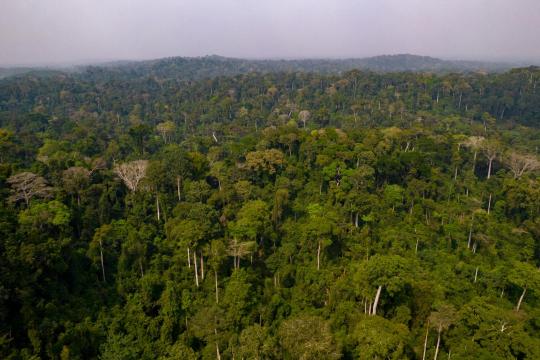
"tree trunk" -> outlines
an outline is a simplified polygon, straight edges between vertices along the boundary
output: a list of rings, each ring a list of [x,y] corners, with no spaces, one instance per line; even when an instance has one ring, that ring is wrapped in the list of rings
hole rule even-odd
[[[479,267],[476,267],[474,279],[474,283],[478,282],[477,281],[477,279]]]
[[[160,220],[160,211],[159,200],[159,196],[156,192],[156,204],[157,218],[158,223]]]
[[[377,290],[377,291],[373,305],[372,314],[372,315],[376,315],[377,308],[380,297],[381,292],[382,288],[382,285],[380,285]]]
[[[426,334],[424,343],[423,352],[422,360],[425,360],[427,348],[428,337],[429,331],[429,324],[428,322],[427,327]]]
[[[215,277],[215,292],[216,304],[220,303],[219,302],[218,287],[218,279],[217,270],[214,271]]]
[[[200,259],[201,269],[201,280],[204,280],[204,260],[202,252],[201,253]]]
[[[474,151],[473,161],[472,172],[474,176],[475,171],[475,167],[477,156],[477,151]]]
[[[490,179],[492,166],[493,159],[490,158],[488,164],[488,170],[487,179]]]
[[[491,202],[492,198],[492,194],[489,195],[488,206],[487,212],[488,216],[490,214]]]
[[[317,270],[320,270],[320,255],[321,247],[321,243],[319,240],[318,244],[317,255]]]
[[[470,248],[472,236],[472,229],[473,225],[471,224],[469,231],[468,239],[467,248]]]
[[[196,286],[199,287],[198,270],[197,264],[196,251],[194,251],[193,256],[194,268],[195,274],[195,278]]]
[[[523,291],[519,299],[516,307],[516,311],[519,311],[523,300],[526,293],[527,287],[525,286]]]
[[[177,176],[177,192],[178,200],[180,203],[181,199],[181,195],[180,186],[181,177],[179,176]]]
[[[435,354],[434,356],[434,360],[437,360],[439,349],[440,344],[441,334],[442,329],[441,326],[439,326],[438,335],[437,341]]]
[[[188,268],[191,268],[190,251],[189,247],[187,247],[187,248],[187,256],[188,264]]]
[[[103,282],[106,282],[105,270],[104,265],[104,258],[103,253],[102,242],[101,240],[99,241],[100,247],[100,259],[101,263],[102,271]]]
[[[217,360],[221,360],[220,352],[219,350],[219,346],[217,340],[216,341],[216,350]],[[217,337],[217,331],[215,328],[215,333]]]

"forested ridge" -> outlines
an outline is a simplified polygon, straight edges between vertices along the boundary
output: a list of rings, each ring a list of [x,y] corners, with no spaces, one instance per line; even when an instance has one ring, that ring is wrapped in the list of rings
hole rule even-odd
[[[32,73],[0,80],[0,359],[540,359],[540,159],[540,69],[531,66],[502,73],[440,74],[398,72],[381,74],[354,70],[338,74],[302,72],[252,73],[195,80],[152,71],[133,72],[96,67],[81,73]]]
[[[131,79],[143,76],[153,76],[159,78],[172,78],[197,80],[219,76],[232,76],[248,73],[309,72],[325,74],[338,74],[355,69],[382,73],[393,72],[433,72],[437,73],[462,72],[499,72],[506,71],[514,67],[524,66],[517,63],[469,61],[457,60],[444,60],[431,57],[406,54],[386,55],[363,58],[333,59],[251,59],[231,58],[214,55],[198,57],[173,57],[140,61],[117,61],[101,63],[90,65],[63,65],[35,67],[24,67],[0,68],[0,78],[13,76],[26,73],[39,74],[49,74],[57,72],[67,72],[72,74],[91,73],[95,79],[96,73],[101,73],[108,77],[113,76],[124,79]]]
[[[452,60],[444,60],[432,57],[407,54],[398,54],[396,55],[386,55],[363,58],[333,59],[242,59],[217,56],[191,57],[173,57],[153,60],[113,63],[104,64],[101,68],[114,73],[118,76],[128,77],[152,75],[158,77],[188,78],[192,80],[217,76],[230,76],[253,72],[267,73],[286,72],[314,72],[326,74],[336,74],[357,69],[384,73],[388,72],[415,71],[444,73],[453,72],[498,71],[508,70],[518,66],[508,63]]]

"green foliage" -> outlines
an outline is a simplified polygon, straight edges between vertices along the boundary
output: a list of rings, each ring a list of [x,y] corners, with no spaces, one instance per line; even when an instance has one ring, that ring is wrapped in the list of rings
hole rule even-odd
[[[409,331],[405,325],[397,324],[383,318],[377,317],[368,317],[360,320],[354,329],[352,336],[355,345],[354,352],[355,358],[362,359],[401,359],[411,357],[411,350],[408,346]]]
[[[28,232],[33,232],[38,233],[46,227],[62,228],[68,225],[70,220],[70,212],[69,208],[59,201],[54,200],[44,203],[36,203],[31,205],[30,208],[24,210],[19,213],[19,222],[22,228],[27,229]]]
[[[334,340],[328,323],[319,317],[315,316],[299,316],[284,321],[280,326],[278,332],[279,344],[282,349],[282,359],[339,359],[341,355],[340,351]]]
[[[245,73],[247,64],[224,59],[162,60],[142,68],[92,68],[82,74],[30,75],[0,80],[0,359],[391,359],[420,358],[437,358],[539,359],[540,309],[540,188],[538,164],[540,92],[534,89],[540,74],[538,68],[518,69],[494,75],[348,72],[328,74],[287,71],[256,73],[191,81],[215,70],[198,68],[196,64],[221,66],[222,74]],[[309,65],[300,61],[298,68],[335,66],[325,62]],[[281,68],[277,64],[249,63],[257,68]],[[140,164],[121,173],[119,164]],[[181,70],[182,79],[171,70]]]
[[[263,234],[270,224],[269,219],[269,213],[267,204],[263,201],[259,200],[254,200],[245,203],[241,209],[237,212],[237,220],[229,224],[231,235],[240,239],[244,239],[252,241],[257,240],[257,236]]]
[[[409,260],[397,255],[375,255],[368,260],[361,263],[355,275],[355,279],[360,288],[366,290],[370,289],[374,291],[375,287],[382,286],[392,295],[397,293],[402,290],[406,285],[412,281],[413,276],[419,276],[419,269],[415,269],[415,265],[414,260]]]

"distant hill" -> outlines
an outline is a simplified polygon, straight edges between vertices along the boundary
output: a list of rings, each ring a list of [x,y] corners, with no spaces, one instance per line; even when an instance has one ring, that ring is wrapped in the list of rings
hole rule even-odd
[[[399,72],[403,71],[422,72],[459,72],[484,71],[488,72],[503,71],[513,67],[517,64],[473,61],[453,61],[440,59],[431,57],[405,54],[399,55],[385,55],[367,58],[350,60],[350,66],[356,65],[361,68],[379,72]]]
[[[209,78],[217,76],[227,76],[253,72],[265,73],[270,72],[304,72],[339,73],[353,69],[366,70],[377,72],[401,72],[405,71],[418,72],[470,72],[477,71],[494,72],[507,70],[513,67],[513,64],[505,63],[495,63],[468,61],[450,61],[424,56],[405,54],[401,55],[387,55],[365,58],[335,59],[307,59],[285,60],[257,60],[230,58],[218,56],[210,56],[189,58],[185,57],[173,57],[147,61],[114,63],[103,65],[97,68],[109,70],[123,76],[152,76],[160,78],[181,78],[192,79]],[[97,71],[95,67],[86,68],[86,70]]]
[[[216,55],[200,57],[174,57],[143,61],[122,61],[93,65],[55,69],[67,72],[77,71],[83,75],[90,75],[94,78],[102,76],[106,78],[113,77],[126,79],[130,78],[153,77],[167,79],[176,79],[193,80],[223,76],[229,76],[253,72],[265,73],[276,72],[312,72],[328,74],[337,74],[355,69],[384,73],[393,72],[433,72],[437,73],[460,72],[498,72],[507,70],[518,65],[509,63],[496,63],[472,61],[456,61],[444,60],[431,57],[406,54],[386,55],[364,58],[332,59],[259,60],[221,57]],[[31,71],[37,71],[42,74],[54,70],[45,68],[0,68],[0,78],[27,73]]]
[[[62,74],[71,74],[77,71],[72,67],[54,67],[56,68],[48,67],[3,67],[5,68],[0,67],[0,79],[4,79],[10,77],[26,75],[31,75],[43,77],[46,76],[50,76]]]
[[[28,67],[0,67],[0,79],[5,78],[11,76],[27,73],[33,70],[32,68]]]

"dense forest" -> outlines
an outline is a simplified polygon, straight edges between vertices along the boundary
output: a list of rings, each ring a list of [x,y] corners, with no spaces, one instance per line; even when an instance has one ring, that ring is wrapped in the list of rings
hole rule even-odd
[[[113,71],[117,74],[126,77],[153,75],[159,77],[190,79],[194,80],[216,76],[230,76],[253,72],[265,73],[286,72],[314,72],[326,74],[335,74],[353,70],[366,70],[380,73],[395,72],[433,72],[437,73],[460,72],[489,71],[500,71],[509,70],[513,64],[506,63],[454,60],[444,60],[431,57],[406,54],[386,55],[364,58],[332,59],[246,59],[228,58],[214,55],[202,57],[175,57],[135,62],[115,62],[101,65],[101,68],[106,68],[109,72]],[[77,70],[83,71],[89,67],[78,67]]]
[[[334,59],[250,59],[228,58],[215,55],[199,57],[174,57],[142,61],[123,61],[107,62],[96,65],[59,65],[39,68],[25,67],[0,68],[0,79],[26,73],[53,73],[59,71],[73,73],[93,72],[92,76],[95,80],[96,72],[105,71],[108,77],[112,75],[126,79],[151,76],[159,78],[173,78],[195,80],[204,79],[217,76],[231,76],[253,72],[264,73],[289,72],[315,72],[325,74],[337,74],[355,69],[371,71],[382,73],[391,72],[424,72],[445,73],[454,72],[505,71],[515,67],[523,66],[516,63],[446,60],[431,57],[406,54],[387,55],[364,58]]]
[[[339,73],[295,71],[253,72],[203,78],[173,75],[170,60],[142,66],[91,67],[79,73],[33,73],[0,79],[0,359],[524,359],[540,359],[540,159],[540,68],[521,68],[502,73],[379,73],[355,70]]]

